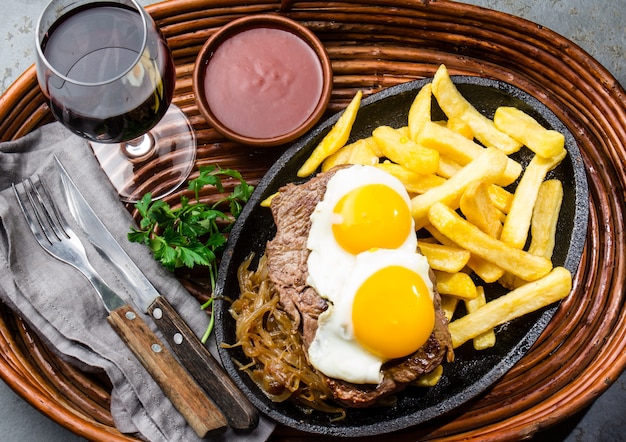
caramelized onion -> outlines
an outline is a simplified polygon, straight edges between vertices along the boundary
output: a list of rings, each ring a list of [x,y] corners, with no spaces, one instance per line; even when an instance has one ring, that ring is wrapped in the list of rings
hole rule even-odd
[[[253,256],[245,260],[238,269],[238,277],[240,289],[240,297],[231,304],[230,312],[236,322],[236,335],[237,341],[233,346],[240,346],[245,355],[253,361],[247,365],[239,361],[239,365],[272,401],[281,402],[289,399],[308,409],[340,414],[338,418],[345,416],[345,410],[333,403],[332,396],[323,376],[312,367],[308,362],[301,335],[294,327],[292,319],[281,307],[278,294],[269,281],[265,255],[260,260],[256,271],[248,270]]]

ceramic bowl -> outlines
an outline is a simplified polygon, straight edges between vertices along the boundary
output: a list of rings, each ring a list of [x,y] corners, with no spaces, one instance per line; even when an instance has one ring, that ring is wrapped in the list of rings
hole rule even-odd
[[[221,28],[207,40],[197,56],[193,76],[193,86],[197,104],[202,116],[222,135],[244,144],[256,146],[273,146],[285,144],[296,139],[311,129],[324,113],[330,99],[332,84],[332,72],[330,60],[322,43],[309,29],[293,20],[277,14],[261,14],[248,16],[235,20]]]

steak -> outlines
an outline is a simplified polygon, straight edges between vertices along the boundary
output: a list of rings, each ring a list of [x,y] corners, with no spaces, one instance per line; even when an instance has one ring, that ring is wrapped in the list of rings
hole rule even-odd
[[[303,184],[288,184],[279,190],[279,194],[272,199],[271,210],[277,229],[275,237],[267,243],[266,254],[269,277],[279,295],[281,305],[294,321],[294,325],[302,335],[305,348],[309,347],[315,335],[319,315],[327,309],[328,304],[313,288],[307,285],[307,260],[310,252],[307,248],[307,240],[311,225],[310,217],[319,201],[323,198],[327,183],[339,168],[335,168],[329,171],[319,174]],[[435,324],[433,332],[427,342],[414,353],[406,357],[390,361],[383,365],[383,381],[377,385],[361,385],[327,377],[327,382],[334,396],[335,400],[349,407],[366,407],[376,404],[381,398],[402,390],[421,375],[428,373],[440,364],[446,356],[449,361],[453,359],[451,339],[447,326],[448,322],[441,308],[441,299],[435,289],[434,299],[435,313]],[[431,277],[434,283],[434,277],[431,271]]]

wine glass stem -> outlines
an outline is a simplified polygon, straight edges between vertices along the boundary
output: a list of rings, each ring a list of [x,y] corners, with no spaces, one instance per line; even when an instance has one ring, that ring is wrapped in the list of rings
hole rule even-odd
[[[156,145],[154,138],[150,132],[129,141],[121,143],[121,148],[130,161],[135,162],[142,162],[147,160],[154,154]]]

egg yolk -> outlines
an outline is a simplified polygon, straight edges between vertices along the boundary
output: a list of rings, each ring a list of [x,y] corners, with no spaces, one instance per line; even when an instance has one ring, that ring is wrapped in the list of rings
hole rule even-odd
[[[403,244],[411,230],[411,217],[410,210],[404,199],[394,190],[388,186],[381,184],[369,184],[355,189],[345,194],[338,202],[334,208],[334,212],[337,216],[337,222],[332,224],[333,234],[338,244],[349,253],[356,254],[375,248],[393,249]]]
[[[386,359],[400,358],[413,353],[426,343],[434,328],[435,312],[431,296],[421,276],[408,268],[397,266],[389,266],[374,273],[366,279],[357,291],[353,302],[352,319],[355,337],[359,343],[371,352]]]

